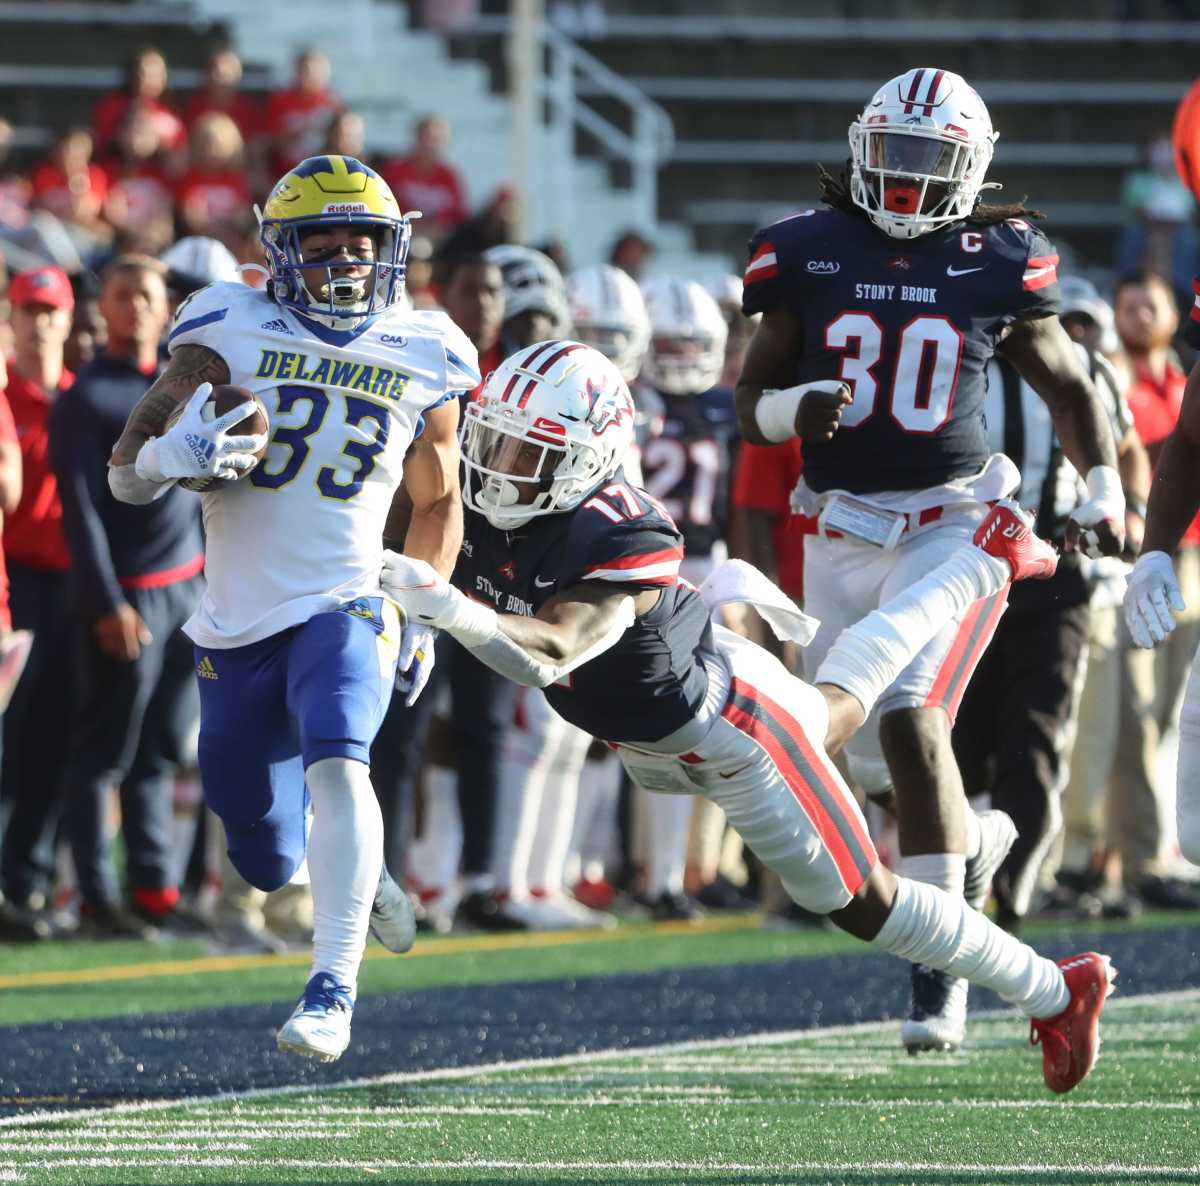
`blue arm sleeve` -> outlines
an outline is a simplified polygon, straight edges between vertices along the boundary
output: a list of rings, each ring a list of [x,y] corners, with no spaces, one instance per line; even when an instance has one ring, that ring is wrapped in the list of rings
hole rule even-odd
[[[51,412],[50,429],[51,454],[63,510],[63,522],[70,549],[73,574],[83,615],[90,621],[108,615],[125,602],[113,564],[107,536],[99,511],[102,501],[111,497],[107,482],[107,461],[111,444],[102,437],[97,420],[88,402],[75,389],[58,398]]]

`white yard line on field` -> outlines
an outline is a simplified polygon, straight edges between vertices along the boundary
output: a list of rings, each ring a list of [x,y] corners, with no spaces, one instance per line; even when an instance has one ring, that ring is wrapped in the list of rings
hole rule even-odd
[[[764,1164],[670,1160],[550,1161],[483,1159],[444,1160],[342,1159],[321,1160],[307,1158],[274,1160],[258,1163],[263,1168],[279,1169],[380,1170],[432,1171],[437,1170],[503,1170],[557,1172],[643,1171],[780,1173],[799,1172],[847,1173],[878,1172],[945,1173],[986,1180],[999,1175],[1034,1178],[1048,1174],[1076,1173],[1106,1176],[1115,1180],[1136,1180],[1147,1175],[1172,1176],[1178,1180],[1200,1180],[1200,1168],[1182,1168],[1175,1166],[1138,1166],[1104,1163],[1065,1166],[1021,1164],[964,1166],[958,1163],[914,1162],[798,1162]],[[132,1161],[91,1157],[30,1161],[22,1169],[96,1168],[144,1169],[149,1168],[232,1168],[246,1164],[240,1159],[211,1157],[186,1158],[180,1157]]]
[[[778,1031],[734,1037],[686,1041],[645,1047],[611,1049],[545,1058],[535,1058],[411,1072],[393,1072],[380,1076],[362,1077],[322,1086],[321,1093],[392,1084],[410,1086],[490,1077],[520,1071],[593,1066],[611,1061],[709,1053],[720,1050],[770,1048],[792,1043],[894,1033],[897,1023],[894,1019],[805,1030]],[[314,1095],[314,1088],[307,1084],[215,1094],[202,1102],[194,1098],[129,1102],[102,1109],[81,1109],[54,1112],[44,1111],[0,1119],[0,1130],[44,1123],[152,1112],[175,1108],[208,1108],[241,1101]],[[1106,1016],[1132,1009],[1171,1004],[1192,1004],[1200,1002],[1200,988],[1115,998],[1106,1005]],[[1015,1010],[1004,1009],[971,1014],[972,1022],[1004,1020],[1019,1022],[1023,1020]],[[1153,1056],[1160,1059],[1177,1052],[1159,1052]],[[619,1072],[621,1068],[607,1068],[605,1073]]]

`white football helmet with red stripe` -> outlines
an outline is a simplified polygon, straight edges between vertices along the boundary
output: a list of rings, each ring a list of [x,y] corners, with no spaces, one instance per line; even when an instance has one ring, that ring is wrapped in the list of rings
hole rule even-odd
[[[718,383],[723,367],[728,326],[717,302],[700,283],[669,275],[656,275],[643,283],[642,290],[651,324],[651,345],[642,365],[641,377],[662,392],[671,395],[699,395]]]
[[[881,86],[848,131],[852,160],[851,197],[876,226],[892,237],[908,240],[964,218],[973,210],[993,154],[996,137],[985,103],[961,76],[938,68],[914,68]]]
[[[598,351],[577,341],[551,340],[523,348],[504,361],[490,376],[479,395],[467,406],[462,431],[462,451],[466,474],[464,501],[497,528],[513,530],[535,517],[569,511],[618,470],[634,436],[634,404],[626,382],[614,364]]]

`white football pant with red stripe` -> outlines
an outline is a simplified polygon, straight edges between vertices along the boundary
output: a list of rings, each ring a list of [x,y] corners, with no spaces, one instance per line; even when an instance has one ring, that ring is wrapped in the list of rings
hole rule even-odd
[[[931,573],[972,538],[974,530],[989,508],[982,501],[947,510],[941,518],[902,536],[892,551],[849,538],[827,539],[817,534],[805,539],[805,610],[820,621],[820,630],[803,653],[804,671],[811,678],[842,631]],[[970,676],[991,639],[1007,603],[1007,587],[992,597],[975,603],[946,624],[913,658],[881,697],[867,722],[845,746],[852,775],[868,794],[878,793],[891,785],[879,740],[878,717],[894,709],[941,705],[953,721]]]
[[[680,755],[655,755],[621,745],[616,749],[634,782],[648,791],[704,794],[721,808],[748,845],[779,876],[792,899],[815,913],[829,913],[846,905],[861,886],[877,860],[859,805],[823,748],[829,714],[823,694],[792,675],[769,652],[723,628],[713,628],[726,671],[728,693],[721,713],[696,749]]]

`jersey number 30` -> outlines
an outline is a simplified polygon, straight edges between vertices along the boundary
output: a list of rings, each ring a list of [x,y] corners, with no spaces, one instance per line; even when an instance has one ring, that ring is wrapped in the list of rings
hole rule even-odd
[[[307,403],[310,411],[302,424],[292,426],[276,425],[270,443],[286,446],[290,453],[278,468],[268,470],[266,459],[250,473],[250,482],[259,488],[278,489],[287,485],[297,477],[310,452],[308,441],[321,427],[329,410],[330,400],[326,392],[318,388],[287,384],[277,389],[279,414],[286,415],[299,403]],[[357,496],[375,466],[377,457],[387,445],[389,426],[387,410],[368,400],[345,396],[345,422],[350,427],[367,431],[364,421],[375,425],[371,441],[349,439],[341,452],[356,465],[347,482],[339,481],[337,472],[332,466],[323,466],[317,473],[316,486],[324,497],[347,500]]]
[[[950,418],[962,359],[964,335],[944,316],[920,315],[905,325],[893,341],[887,341],[888,331],[868,312],[843,312],[825,328],[825,349],[841,354],[838,377],[849,386],[854,401],[842,411],[841,428],[852,428],[863,423],[876,412],[880,383],[887,383],[887,377],[876,374],[886,351],[895,358],[890,383],[890,415],[905,431],[918,434],[935,434]]]

